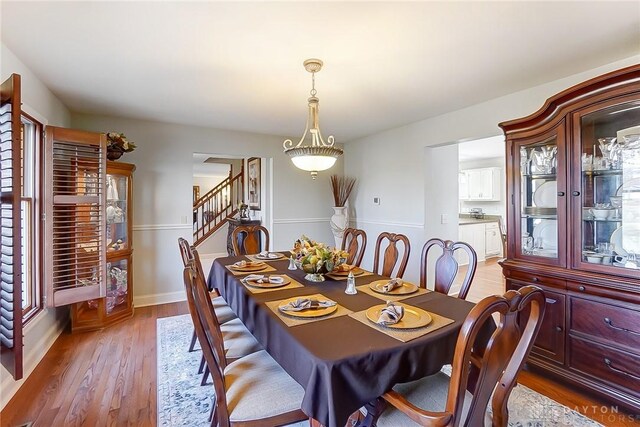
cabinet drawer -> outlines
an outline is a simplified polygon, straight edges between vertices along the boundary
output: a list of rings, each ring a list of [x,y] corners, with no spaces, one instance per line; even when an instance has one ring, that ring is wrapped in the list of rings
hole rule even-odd
[[[511,279],[520,281],[532,284],[539,284],[545,286],[549,286],[562,289],[565,289],[566,283],[564,280],[542,276],[541,275],[518,271],[509,271],[507,277]]]
[[[570,359],[569,364],[572,369],[575,369],[594,377],[596,380],[612,384],[624,389],[636,396],[640,396],[640,355],[619,351],[588,341],[572,337],[569,344],[570,350]]]
[[[613,344],[626,346],[637,351],[640,349],[640,311],[615,305],[574,297],[570,297],[570,330],[590,335],[599,339],[609,341]]]

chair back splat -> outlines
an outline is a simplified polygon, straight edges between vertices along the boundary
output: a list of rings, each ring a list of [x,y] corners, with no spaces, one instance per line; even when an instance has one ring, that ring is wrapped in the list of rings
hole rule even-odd
[[[358,266],[360,266],[365,252],[367,241],[367,236],[364,230],[352,228],[347,228],[344,232],[341,249],[347,252],[349,255],[347,259],[347,264]]]
[[[241,225],[234,229],[232,235],[232,243],[235,256],[246,255],[251,255],[258,254],[261,250],[260,233],[264,234],[264,250],[269,251],[269,238],[270,238],[268,230],[263,225]],[[239,237],[242,233],[242,244],[239,243]]]
[[[376,242],[374,260],[374,265],[373,269],[375,273],[385,276],[392,277],[402,278],[407,265],[410,253],[410,244],[409,240],[405,235],[386,232],[382,232],[378,237]],[[403,242],[404,250],[396,275],[392,276],[399,259],[399,251],[397,245],[398,242]],[[383,255],[382,264],[380,264],[380,254],[384,240],[389,241]]]
[[[448,240],[444,240],[437,238],[432,238],[426,242],[423,248],[421,258],[421,270],[420,287],[427,288],[428,256],[431,249],[437,247],[442,248],[442,255],[436,260],[435,267],[435,279],[434,290],[441,293],[448,294],[455,279],[459,268],[459,264],[454,255],[457,250],[466,252],[469,262],[465,276],[458,294],[458,298],[465,299],[469,291],[477,266],[477,255],[474,249],[468,244],[464,242],[455,242]]]

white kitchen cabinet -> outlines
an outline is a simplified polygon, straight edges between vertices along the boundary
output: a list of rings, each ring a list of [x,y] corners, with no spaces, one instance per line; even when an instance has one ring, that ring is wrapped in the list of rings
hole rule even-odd
[[[498,223],[485,223],[485,254],[487,257],[494,256],[500,256],[502,252],[502,243],[501,232]]]
[[[478,262],[485,260],[485,241],[486,235],[484,223],[470,223],[470,224],[459,225],[459,240],[469,244],[476,252],[478,260]],[[458,259],[459,264],[468,264],[468,260],[465,253],[463,257]],[[456,251],[461,253],[464,251]]]
[[[493,167],[491,168],[481,168],[464,170],[460,172],[459,181],[459,197],[461,200],[474,201],[501,201],[502,168]]]

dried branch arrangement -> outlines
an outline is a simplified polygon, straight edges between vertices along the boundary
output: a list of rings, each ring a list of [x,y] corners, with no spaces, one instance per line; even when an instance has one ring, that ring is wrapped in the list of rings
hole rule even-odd
[[[334,175],[330,177],[331,181],[331,185],[334,198],[335,206],[338,207],[343,207],[346,203],[350,194],[352,191],[356,181],[356,178]]]

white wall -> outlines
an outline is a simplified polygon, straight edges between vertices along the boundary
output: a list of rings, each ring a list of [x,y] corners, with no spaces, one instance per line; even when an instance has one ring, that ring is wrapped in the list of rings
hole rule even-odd
[[[547,98],[573,85],[604,73],[640,62],[640,55],[525,90],[445,114],[372,135],[345,144],[345,174],[358,177],[358,187],[351,201],[353,223],[366,231],[370,242],[374,241],[381,230],[405,233],[410,237],[415,250],[419,251],[426,240],[425,231],[437,226],[425,208],[425,172],[422,160],[424,147],[441,145],[456,141],[464,141],[502,134],[498,124],[503,121],[528,115],[539,109]],[[409,278],[418,276],[419,264],[414,262],[409,265],[406,275]],[[381,205],[373,205],[372,196],[381,196]],[[441,177],[431,177],[441,183]]]
[[[473,169],[478,168],[484,168],[497,167],[501,168],[500,181],[500,201],[487,202],[479,201],[460,201],[460,212],[467,213],[470,208],[478,207],[483,209],[484,214],[499,215],[503,217],[503,221],[506,217],[506,158],[502,157],[496,158],[471,160],[459,163],[459,170]]]
[[[228,173],[227,175],[213,176],[193,176],[193,186],[200,186],[200,197],[204,196],[208,192],[214,188],[217,185],[228,177]]]
[[[20,381],[14,381],[10,374],[2,367],[0,367],[0,408],[3,408],[30,374],[62,331],[64,326],[68,320],[68,311],[65,307],[57,309],[44,309],[34,318],[29,321],[24,330],[24,379]],[[0,77],[3,82],[13,73],[21,74],[23,110],[46,125],[63,126],[68,126],[70,122],[70,115],[67,109],[46,87],[3,43],[1,49]]]
[[[134,233],[133,237],[134,259],[134,304],[140,306],[184,299],[181,262],[177,246],[178,236],[192,240],[192,169],[194,152],[241,157],[255,156],[273,159],[272,172],[268,166],[262,169],[272,174],[273,208],[273,228],[266,224],[271,232],[273,249],[288,249],[299,234],[306,233],[321,241],[331,242],[333,238],[329,225],[332,202],[329,180],[330,173],[341,173],[343,168],[341,160],[329,171],[320,174],[317,180],[312,180],[309,174],[294,167],[289,159],[282,151],[282,137],[112,117],[77,114],[72,114],[72,124],[75,128],[97,131],[116,131],[125,133],[130,140],[136,142],[138,149],[122,157],[121,161],[133,163],[137,166],[134,175]]]

